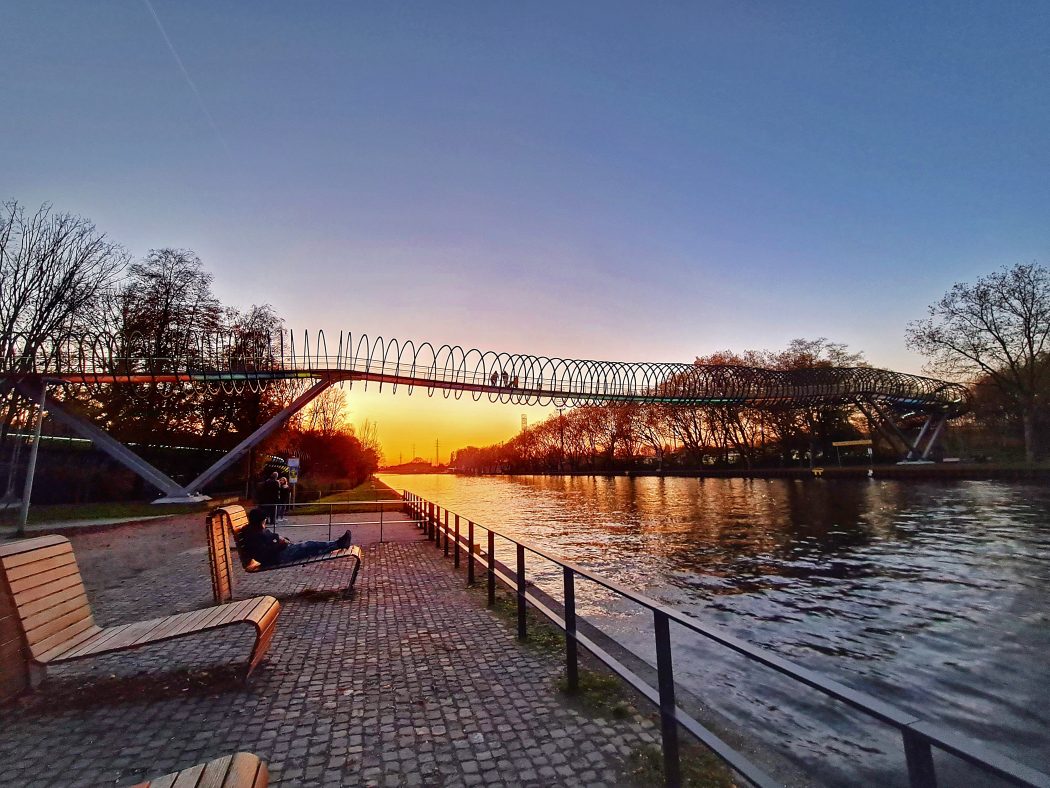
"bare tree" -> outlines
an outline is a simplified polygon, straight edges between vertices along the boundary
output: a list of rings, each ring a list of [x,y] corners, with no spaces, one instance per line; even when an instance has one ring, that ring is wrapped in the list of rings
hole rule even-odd
[[[35,354],[49,351],[70,335],[93,327],[97,314],[95,307],[104,292],[114,284],[127,265],[128,255],[122,247],[111,242],[88,220],[71,214],[55,213],[47,203],[30,217],[16,201],[0,203],[0,340],[3,344],[3,368],[27,371]]]
[[[364,450],[373,452],[376,458],[378,463],[382,463],[383,458],[383,454],[378,434],[378,424],[366,418],[356,431],[356,435]]]
[[[342,432],[354,433],[347,424],[348,410],[345,392],[340,387],[330,386],[319,395],[304,409],[303,424],[303,432],[314,432],[327,436]]]
[[[1050,383],[1050,364],[1046,363],[1050,345],[1050,271],[1035,264],[1020,264],[1004,268],[978,280],[975,284],[958,283],[935,304],[928,308],[928,318],[910,323],[907,332],[908,346],[928,357],[931,371],[950,377],[967,379],[972,382],[983,377],[996,386],[1012,405],[1023,425],[1026,459],[1032,463],[1040,452],[1036,425],[1040,410],[1045,407]]]
[[[0,204],[0,370],[17,372],[31,370],[43,363],[52,363],[68,337],[93,329],[100,319],[98,306],[107,290],[117,281],[127,264],[128,256],[123,248],[111,242],[88,220],[71,214],[54,212],[50,204],[45,204],[31,217],[15,200]],[[6,435],[19,407],[18,397],[10,382],[0,382],[0,401],[3,407],[3,421],[0,425],[0,436]]]

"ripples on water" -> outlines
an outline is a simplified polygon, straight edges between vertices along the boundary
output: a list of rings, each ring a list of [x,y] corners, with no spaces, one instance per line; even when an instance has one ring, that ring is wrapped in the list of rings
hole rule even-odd
[[[983,742],[1043,771],[1050,769],[1050,681],[1044,664],[1050,651],[1050,493],[1041,487],[990,482],[925,483],[871,480],[775,480],[590,477],[464,477],[435,475],[385,477],[397,489],[408,489],[473,520],[537,543],[726,631]],[[675,633],[676,678],[736,724],[768,741],[827,784],[905,783],[898,735],[796,684],[683,633]],[[651,627],[621,603],[581,584],[580,613],[651,661]],[[950,761],[937,762],[948,784],[975,784]],[[558,575],[536,566],[538,583],[560,599]]]

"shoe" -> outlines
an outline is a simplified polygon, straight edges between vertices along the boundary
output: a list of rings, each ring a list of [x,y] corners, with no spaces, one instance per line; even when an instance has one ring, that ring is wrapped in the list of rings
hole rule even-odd
[[[344,549],[351,546],[352,540],[351,532],[352,531],[348,530],[337,540],[337,544],[340,549]]]

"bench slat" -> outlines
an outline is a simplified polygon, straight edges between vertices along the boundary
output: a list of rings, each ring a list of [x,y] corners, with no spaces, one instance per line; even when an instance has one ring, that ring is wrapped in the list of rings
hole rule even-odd
[[[116,638],[106,643],[104,647],[105,651],[129,649],[150,641],[150,636],[154,631],[163,626],[167,619],[166,617],[159,619],[152,619],[131,624]],[[97,647],[90,649],[91,653],[100,653]]]
[[[105,630],[93,625],[72,637],[67,641],[61,642],[49,649],[42,652],[34,651],[32,656],[35,661],[42,664],[49,662],[58,657],[103,634]]]
[[[57,648],[66,649],[67,643],[84,632],[98,629],[91,618],[82,618],[70,623],[58,631],[27,644],[34,659],[40,660],[41,655]]]
[[[229,786],[239,785],[252,786],[252,788],[265,788],[268,784],[268,770],[265,764],[261,762],[259,758],[249,753],[242,752],[234,755],[227,782]]]
[[[82,621],[87,621],[89,625],[94,623],[89,607],[82,602],[73,606],[71,610],[56,613],[53,617],[48,617],[31,629],[23,622],[25,636],[28,644],[32,647],[38,643],[42,643],[49,638],[64,631],[72,628]]]
[[[163,626],[154,631],[151,640],[157,640],[194,632],[204,631],[209,628],[209,623],[215,620],[217,613],[213,608],[207,608],[203,610],[169,617]]]
[[[29,552],[20,553],[2,558],[2,565],[9,571],[25,564],[55,556],[67,552],[71,552],[71,546],[65,543],[62,543],[47,547],[42,548]]]
[[[237,620],[246,619],[249,613],[257,602],[258,598],[254,598],[243,602],[231,603],[225,606],[226,610],[216,620],[209,624],[210,627],[218,627]]]
[[[116,637],[132,624],[125,624],[114,627],[104,629],[100,628],[95,639],[90,642],[84,642],[61,653],[61,659],[66,660],[78,657],[83,653],[88,653]]]
[[[230,755],[212,761],[207,763],[196,788],[222,788],[226,783],[227,774],[230,770],[234,757]]]
[[[188,633],[199,629],[198,624],[210,615],[211,610],[206,608],[198,611],[193,611],[189,613],[170,617],[168,623],[162,628],[156,631],[155,634],[158,639],[173,637],[184,633]]]
[[[63,594],[54,594],[33,603],[32,608],[28,605],[22,607],[20,611],[23,628],[27,634],[47,622],[80,608],[88,608],[87,615],[91,615],[89,603],[86,594],[81,592],[75,595]]]
[[[80,593],[84,593],[84,587],[78,571],[71,574],[51,581],[43,585],[23,591],[12,599],[20,611],[24,606],[49,596],[65,592],[66,596],[74,596]],[[76,589],[71,591],[68,589]]]
[[[231,756],[226,756],[139,784],[133,788],[183,788],[187,785],[191,788],[265,788],[268,784],[268,768],[254,753],[238,752]]]
[[[59,535],[49,535],[10,542],[0,545],[0,561],[6,562],[9,556],[14,556],[58,544],[68,543],[68,539]]]
[[[16,604],[21,604],[22,600],[32,596],[33,591],[54,581],[63,579],[76,574],[79,580],[79,569],[74,561],[63,566],[10,583],[11,592],[14,597]]]
[[[49,570],[56,569],[75,563],[75,559],[71,550],[66,550],[57,555],[41,560],[26,562],[19,566],[7,570],[7,575],[9,582],[13,583],[45,572]]]
[[[200,764],[181,771],[172,785],[172,788],[196,788],[198,781],[203,773],[205,768],[205,764]]]
[[[87,596],[82,587],[68,586],[74,590],[65,594],[66,588],[57,588],[54,593],[42,597],[32,602],[22,604],[18,609],[18,613],[21,617],[27,629],[31,629],[36,625],[38,616],[46,613],[64,603],[76,600],[82,600],[85,604],[89,604]]]

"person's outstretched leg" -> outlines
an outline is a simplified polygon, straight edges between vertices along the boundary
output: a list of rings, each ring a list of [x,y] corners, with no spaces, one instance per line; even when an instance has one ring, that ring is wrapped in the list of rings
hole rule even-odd
[[[339,548],[338,541],[307,541],[291,544],[281,551],[279,563],[288,563],[307,559],[331,552]]]

